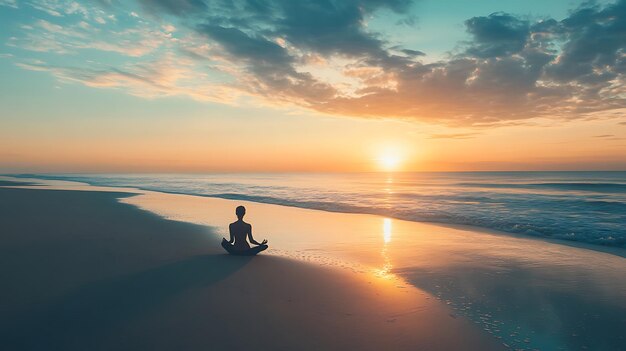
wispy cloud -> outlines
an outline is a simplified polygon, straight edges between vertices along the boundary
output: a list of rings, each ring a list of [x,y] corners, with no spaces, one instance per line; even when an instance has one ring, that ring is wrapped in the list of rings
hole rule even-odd
[[[15,0],[0,0],[0,6],[4,6],[13,8],[17,9],[18,7],[17,1]]]
[[[40,52],[53,52],[59,54],[77,53],[78,50],[87,49],[94,49],[102,51],[114,52],[128,56],[135,57],[142,56],[150,53],[171,39],[171,34],[163,31],[146,28],[130,28],[122,30],[109,30],[104,33],[92,27],[89,23],[82,21],[69,25],[59,25],[46,20],[39,20],[24,29],[24,35],[20,37],[12,37],[7,45],[19,47],[23,49]]]
[[[121,68],[103,66],[96,68],[89,68],[51,65],[41,61],[22,62],[16,64],[21,68],[34,71],[45,71],[51,73],[63,82],[73,82],[96,88],[111,88],[120,89],[128,92],[132,95],[147,98],[154,98],[172,96],[188,96],[200,100],[230,103],[240,94],[239,90],[219,82],[213,82],[207,77],[198,81],[196,63],[189,59],[182,59],[170,54],[165,55],[151,61],[127,65]]]
[[[606,134],[602,135],[597,135],[593,137],[596,138],[601,138],[602,140],[617,141],[626,140],[626,137],[623,137],[617,136],[613,134]]]
[[[107,14],[97,6],[93,6],[93,4],[82,4],[78,1],[72,0],[30,0],[24,2],[33,8],[46,13],[51,16],[56,17],[62,17],[68,15],[74,15],[82,17],[84,20],[93,21],[104,25],[108,21],[116,21],[116,18],[114,14]]]
[[[428,137],[431,139],[468,139],[476,137],[480,133],[472,132],[470,133],[457,133],[437,134],[433,134]]]

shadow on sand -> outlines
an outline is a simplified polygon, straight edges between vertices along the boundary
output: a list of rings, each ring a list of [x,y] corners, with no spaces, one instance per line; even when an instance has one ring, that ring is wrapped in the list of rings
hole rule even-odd
[[[86,285],[70,293],[59,299],[25,313],[19,320],[13,321],[12,326],[5,326],[1,332],[4,348],[12,350],[34,350],[72,349],[77,345],[70,345],[78,338],[92,342],[111,335],[112,331],[121,323],[140,317],[151,310],[164,305],[186,290],[208,286],[226,278],[247,264],[253,257],[235,257],[224,254],[197,256],[138,273]]]

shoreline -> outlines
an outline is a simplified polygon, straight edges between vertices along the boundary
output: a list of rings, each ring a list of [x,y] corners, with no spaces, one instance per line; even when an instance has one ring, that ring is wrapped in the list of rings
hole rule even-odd
[[[42,182],[41,185],[51,186],[45,182],[73,183],[78,185],[95,189],[110,189],[109,191],[116,189],[122,189],[139,194],[143,192],[152,192],[165,194],[197,197],[249,203],[254,203],[292,208],[296,208],[306,210],[345,214],[366,215],[375,216],[383,218],[392,218],[396,220],[433,225],[453,229],[457,229],[523,239],[535,240],[543,242],[599,252],[626,258],[626,248],[604,245],[588,243],[580,241],[553,238],[523,234],[482,227],[478,226],[431,221],[419,221],[363,212],[347,212],[337,211],[330,209],[320,209],[301,206],[267,202],[256,201],[248,199],[244,200],[200,194],[191,194],[182,192],[155,190],[139,187],[99,186],[77,181],[63,180],[57,180],[41,178],[25,178],[6,175],[0,175],[0,177],[17,179],[14,181],[18,183],[22,179],[28,179]],[[34,184],[26,182],[23,186],[36,186],[39,184]]]
[[[221,253],[214,229],[202,226],[164,219],[157,215],[124,203],[117,202],[119,198],[129,199],[137,195],[115,192],[27,189],[0,187],[3,231],[1,265],[7,288],[2,291],[0,344],[17,349],[90,349],[94,350],[169,349],[175,348],[194,349],[321,349],[336,350],[354,348],[367,350],[424,348],[436,350],[487,349],[505,349],[499,342],[462,318],[452,316],[447,306],[415,288],[398,289],[391,280],[371,278],[367,281],[346,271],[321,267],[270,255],[241,260]],[[244,329],[245,337],[238,335]]]

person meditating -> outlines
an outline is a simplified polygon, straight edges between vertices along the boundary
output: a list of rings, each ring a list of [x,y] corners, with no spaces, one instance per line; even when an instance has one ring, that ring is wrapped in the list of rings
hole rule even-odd
[[[268,249],[267,240],[264,240],[260,243],[254,240],[252,233],[252,227],[250,224],[243,221],[243,217],[245,216],[246,210],[244,206],[238,206],[235,211],[238,220],[229,225],[230,240],[223,239],[221,244],[228,253],[235,255],[255,255],[260,252]],[[250,243],[257,245],[257,246],[251,248],[246,239],[249,239]]]

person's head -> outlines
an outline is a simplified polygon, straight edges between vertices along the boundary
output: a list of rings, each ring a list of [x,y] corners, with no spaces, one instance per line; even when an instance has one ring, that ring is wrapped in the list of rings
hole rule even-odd
[[[244,206],[238,206],[236,209],[236,214],[237,218],[241,220],[244,216],[246,212],[246,210]]]

